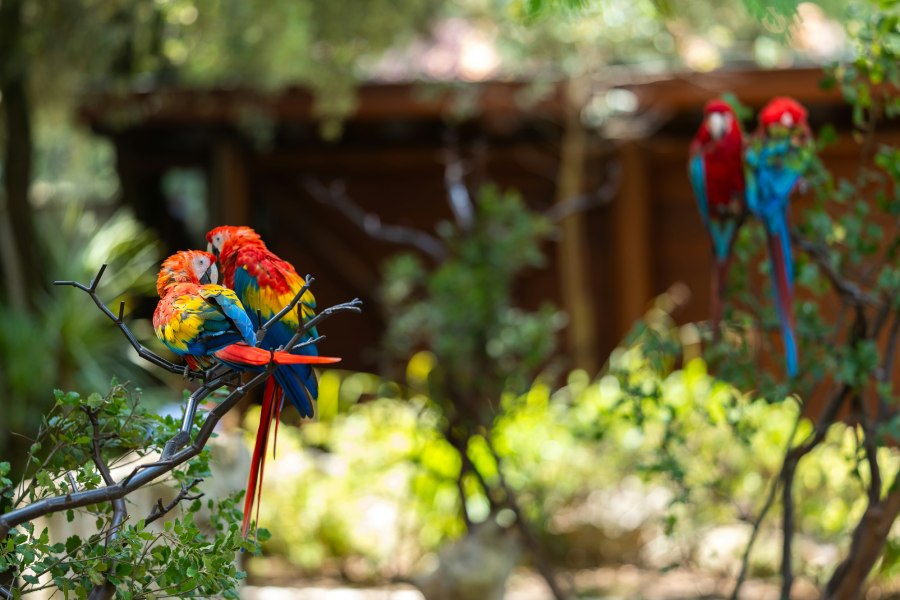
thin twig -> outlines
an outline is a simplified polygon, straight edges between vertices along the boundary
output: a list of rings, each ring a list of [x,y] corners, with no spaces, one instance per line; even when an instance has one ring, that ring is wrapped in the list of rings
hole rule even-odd
[[[350,312],[361,313],[362,301],[355,297],[353,300],[326,308],[308,320],[300,326],[295,334],[285,346],[285,348],[295,349],[301,345],[297,344],[304,335],[319,323],[340,312]]]
[[[274,324],[278,322],[299,303],[302,297],[309,289],[314,279],[311,275],[307,274],[305,278],[305,283],[289,303],[265,323],[260,326],[256,333],[257,339],[257,346],[261,343],[268,331]],[[302,322],[302,318],[297,320]]]
[[[173,509],[183,500],[195,500],[203,497],[204,493],[190,494],[190,490],[203,481],[203,478],[195,478],[189,483],[183,484],[177,496],[171,501],[164,505],[161,498],[158,498],[156,504],[148,515],[144,520],[145,526],[164,516]]]
[[[609,204],[614,200],[619,192],[622,169],[620,165],[614,164],[609,167],[607,178],[604,184],[590,194],[581,194],[558,202],[544,212],[544,216],[554,222],[559,222],[571,215]]]
[[[338,209],[347,218],[363,231],[371,237],[397,244],[413,246],[427,255],[437,262],[441,262],[446,256],[447,251],[443,244],[438,238],[417,229],[394,225],[386,225],[382,223],[378,215],[367,212],[347,195],[344,184],[340,182],[333,182],[329,187],[310,177],[304,177],[301,184],[313,198],[321,203]]]
[[[118,316],[111,311],[99,297],[96,290],[100,280],[108,265],[104,263],[100,268],[98,272],[88,285],[73,281],[53,281],[54,285],[75,287],[87,293],[98,307],[123,333],[140,357],[171,373],[180,374],[185,373],[185,367],[170,362],[144,347],[137,339],[124,322],[124,302],[120,303]],[[188,376],[192,379],[202,379],[202,372],[188,372]]]
[[[483,435],[487,447],[497,467],[497,476],[500,486],[504,493],[506,507],[512,511],[515,517],[515,523],[532,553],[538,570],[544,578],[554,597],[558,600],[564,600],[570,597],[559,585],[555,572],[543,546],[532,529],[519,505],[516,494],[508,484],[503,473],[502,460],[493,445],[488,434]]]
[[[742,557],[741,567],[732,592],[730,599],[736,600],[748,572],[751,553],[766,516],[774,503],[783,473],[779,473],[771,482],[768,494],[764,503],[753,523],[752,530]],[[786,463],[793,444],[796,433],[803,418],[803,413],[799,412],[787,441],[782,466]]]
[[[794,244],[806,252],[810,257],[822,270],[836,292],[850,304],[857,307],[876,306],[880,304],[878,299],[863,290],[854,282],[841,275],[831,263],[830,256],[826,248],[813,242],[799,234],[796,229],[792,229],[790,236]]]

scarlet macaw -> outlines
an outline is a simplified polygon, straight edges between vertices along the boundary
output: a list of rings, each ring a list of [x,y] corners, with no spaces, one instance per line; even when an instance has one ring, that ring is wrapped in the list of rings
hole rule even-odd
[[[771,265],[771,273],[776,295],[776,308],[781,325],[788,374],[793,377],[797,374],[798,362],[793,311],[793,264],[787,214],[790,196],[800,181],[810,162],[813,142],[805,108],[790,97],[775,97],[760,111],[758,128],[745,152],[748,209],[762,221],[767,235]]]
[[[265,323],[292,301],[306,283],[291,264],[281,259],[269,250],[258,234],[250,227],[220,226],[207,233],[208,250],[216,255],[222,272],[224,285],[234,290],[246,309],[253,324],[258,328],[260,319]],[[277,435],[277,422],[285,395],[303,417],[313,417],[313,403],[318,394],[316,376],[311,366],[299,364],[275,371],[276,384],[264,391],[261,418],[251,462],[251,482],[247,488],[256,490],[257,484],[261,485],[262,469],[257,467],[264,460],[270,423],[275,418]],[[291,311],[275,324],[260,342],[261,348],[278,349],[289,343],[300,325],[296,311]],[[303,322],[315,317],[315,298],[309,290],[301,296],[300,304]],[[313,344],[307,344],[298,351],[304,354],[314,356],[319,353]],[[301,338],[300,343],[310,341],[319,335],[313,327]],[[245,502],[245,516],[253,501],[249,495]],[[245,533],[248,524],[244,522]]]
[[[711,320],[714,336],[719,336],[719,324],[722,318],[724,297],[733,246],[737,232],[746,215],[743,151],[743,133],[738,119],[729,104],[720,99],[713,99],[707,103],[704,109],[704,119],[690,144],[689,174],[701,217],[710,237],[714,261],[711,280]]]
[[[201,251],[182,251],[165,260],[158,276],[157,289],[161,297],[153,317],[154,329],[159,339],[176,354],[184,357],[192,369],[212,367],[215,358],[239,370],[262,371],[271,361],[283,366],[276,367],[274,376],[299,364],[323,364],[339,362],[338,358],[291,354],[284,352],[273,352],[256,347],[256,335],[253,323],[234,291],[213,283],[218,278],[214,255]],[[262,462],[265,458],[254,452],[255,460],[245,503],[243,532],[246,537],[253,502],[256,497],[257,483],[262,477]],[[275,397],[275,382],[272,377],[266,381],[266,396]],[[270,400],[268,408],[270,420],[274,404]]]

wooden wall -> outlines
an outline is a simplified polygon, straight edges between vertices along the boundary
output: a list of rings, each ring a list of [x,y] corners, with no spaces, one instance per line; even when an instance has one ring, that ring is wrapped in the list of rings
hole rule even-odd
[[[302,184],[307,176],[323,183],[342,181],[350,197],[385,222],[433,231],[438,221],[450,218],[444,182],[445,149],[451,132],[471,170],[465,178],[472,188],[488,181],[519,190],[531,208],[544,211],[554,203],[561,137],[562,105],[558,93],[536,106],[524,107],[517,100],[521,85],[493,83],[482,86],[475,117],[457,119],[447,95],[422,96],[411,85],[367,86],[360,91],[359,110],[347,120],[342,138],[332,142],[321,140],[308,95],[296,89],[271,98],[249,92],[176,90],[122,97],[92,97],[84,104],[83,117],[98,133],[112,137],[116,144],[125,198],[174,250],[205,242],[190,240],[183,225],[163,211],[159,179],[172,166],[200,167],[208,176],[210,224],[247,223],[257,228],[275,251],[318,279],[314,290],[321,307],[359,296],[367,303],[363,316],[340,316],[322,326],[328,337],[321,350],[344,356],[346,368],[371,370],[378,368],[378,341],[385,323],[376,299],[380,265],[401,248],[369,238],[339,212],[314,200]],[[707,316],[709,248],[686,177],[687,148],[707,99],[728,89],[757,108],[771,95],[790,94],[812,106],[813,127],[835,121],[845,137],[823,158],[837,173],[849,173],[857,164],[855,144],[848,138],[849,118],[836,94],[819,90],[817,70],[770,72],[749,71],[680,77],[627,85],[640,99],[634,120],[650,120],[654,125],[645,135],[610,141],[593,132],[585,160],[586,192],[600,188],[611,161],[622,168],[616,200],[583,213],[577,226],[587,233],[586,277],[595,317],[593,329],[597,355],[605,358],[654,297],[678,282],[687,286],[692,297],[678,316],[679,321],[702,320]],[[561,305],[555,242],[547,242],[548,267],[527,273],[516,289],[523,306],[535,307],[548,300]],[[241,125],[248,106],[270,119],[272,136],[260,143]]]

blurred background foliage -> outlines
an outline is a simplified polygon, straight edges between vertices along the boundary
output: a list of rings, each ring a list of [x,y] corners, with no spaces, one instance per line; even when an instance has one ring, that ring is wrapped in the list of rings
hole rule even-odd
[[[660,371],[634,346],[618,350],[611,362],[611,373],[593,382],[587,374],[576,370],[559,390],[537,383],[524,393],[503,395],[504,414],[492,432],[509,482],[533,522],[541,524],[541,533],[557,564],[573,568],[628,562],[648,568],[707,567],[733,573],[742,547],[727,548],[719,558],[709,556],[709,545],[733,523],[746,541],[750,519],[761,509],[788,442],[801,440],[810,431],[809,421],[799,421],[797,403],[773,403],[741,393],[710,376],[702,359],[693,359],[682,369]],[[445,540],[461,535],[465,527],[458,510],[459,457],[440,431],[441,414],[425,395],[410,393],[436,364],[428,355],[415,355],[404,390],[368,375],[329,373],[320,403],[351,403],[346,413],[297,429],[283,428],[264,492],[261,516],[264,523],[279,523],[264,551],[285,559],[308,574],[333,573],[361,583],[409,577],[424,567]],[[833,427],[826,442],[805,459],[797,485],[798,526],[812,539],[799,572],[816,580],[833,568],[838,548],[864,509],[864,471],[859,471],[853,427]],[[753,574],[766,575],[777,572],[780,555],[773,537],[758,546],[752,558]],[[480,488],[468,487],[469,514],[478,521],[488,518],[488,502]],[[473,444],[469,456],[485,474],[497,469],[491,457]],[[641,380],[645,393],[636,396],[621,384],[623,376]],[[251,575],[264,576],[274,568],[258,561],[250,566]],[[883,464],[898,466],[896,454],[882,448]],[[250,411],[247,428],[252,430],[259,413]]]

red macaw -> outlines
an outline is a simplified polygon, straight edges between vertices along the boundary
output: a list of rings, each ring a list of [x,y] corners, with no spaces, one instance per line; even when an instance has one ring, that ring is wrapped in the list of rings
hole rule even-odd
[[[731,107],[722,99],[715,99],[708,102],[704,109],[704,119],[690,144],[689,176],[697,201],[700,214],[711,240],[714,263],[711,280],[711,323],[714,336],[718,337],[733,246],[737,232],[746,215],[744,194],[745,190],[743,155],[743,134],[740,123]]]
[[[260,371],[272,362],[282,366],[276,367],[274,376],[299,364],[326,364],[338,362],[339,358],[314,356],[271,351],[256,347],[257,340],[253,322],[233,290],[212,283],[218,278],[214,255],[201,251],[184,251],[175,254],[164,261],[158,277],[157,289],[161,297],[153,317],[154,329],[159,339],[175,353],[184,357],[192,369],[211,367],[217,359],[239,370]],[[256,452],[245,504],[243,533],[246,537],[253,502],[256,497],[257,484],[262,478],[264,456]],[[266,396],[274,397],[276,385],[272,377],[266,381]],[[269,421],[274,405],[271,399],[267,407]],[[261,443],[264,449],[268,427]]]
[[[747,203],[751,212],[762,220],[767,236],[771,265],[771,273],[776,295],[776,306],[782,330],[788,375],[794,377],[798,369],[797,347],[794,328],[793,301],[793,264],[787,214],[790,196],[797,187],[812,158],[813,139],[807,120],[807,110],[793,99],[786,97],[776,97],[760,111],[758,128],[746,150]]]
[[[234,290],[248,312],[252,323],[257,327],[270,319],[293,300],[306,283],[291,264],[281,259],[269,250],[256,232],[248,227],[220,226],[207,233],[208,250],[216,255],[222,272],[224,285]],[[276,419],[276,430],[284,395],[290,400],[302,417],[313,417],[313,403],[318,394],[316,375],[310,365],[298,365],[275,370],[275,384],[264,391],[260,424],[251,461],[251,482],[247,488],[256,489],[258,476],[260,486],[263,472],[256,466],[262,464],[267,445],[268,433],[271,421]],[[300,325],[296,311],[291,311],[271,328],[259,344],[264,348],[279,349],[289,343]],[[308,289],[301,297],[300,304],[303,322],[315,317],[315,298]],[[307,344],[298,351],[314,357],[318,352],[313,344]],[[313,327],[299,342],[307,342],[318,336]],[[245,510],[254,501],[248,496]]]

